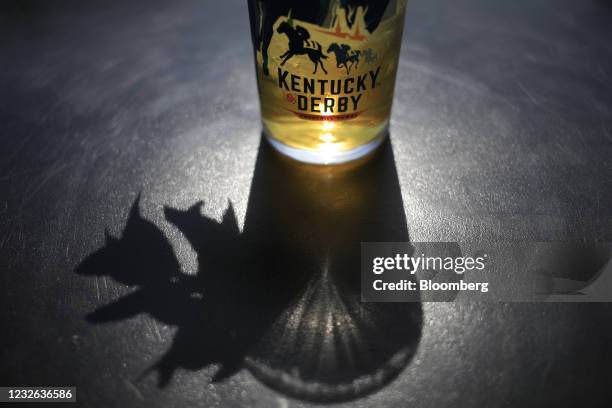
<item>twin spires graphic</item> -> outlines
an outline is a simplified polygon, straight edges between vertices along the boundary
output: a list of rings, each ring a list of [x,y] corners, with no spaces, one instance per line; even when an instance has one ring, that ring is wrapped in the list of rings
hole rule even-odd
[[[356,41],[364,41],[367,37],[361,33],[361,27],[364,27],[367,34],[365,19],[365,15],[367,11],[367,8],[358,7],[355,9],[350,9],[347,16],[347,10],[338,6],[333,13],[332,26],[333,30],[325,29],[318,29],[319,32],[341,38],[347,38]],[[348,25],[351,23],[352,27]]]

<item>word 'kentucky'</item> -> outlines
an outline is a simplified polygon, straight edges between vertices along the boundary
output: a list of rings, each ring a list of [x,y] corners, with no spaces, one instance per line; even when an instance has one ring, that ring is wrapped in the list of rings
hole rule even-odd
[[[366,74],[334,80],[310,78],[296,75],[289,72],[278,67],[278,88],[298,93],[297,98],[297,106],[300,111],[308,111],[316,113],[325,113],[346,112],[349,110],[356,111],[362,96],[362,92],[378,87],[377,79],[380,72],[380,66],[375,70],[371,70]],[[324,95],[343,95],[335,98]]]

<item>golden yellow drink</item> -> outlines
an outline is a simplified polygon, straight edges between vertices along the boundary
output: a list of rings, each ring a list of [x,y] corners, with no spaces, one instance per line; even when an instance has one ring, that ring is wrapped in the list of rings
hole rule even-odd
[[[264,132],[274,147],[293,158],[310,163],[337,163],[355,159],[368,153],[377,147],[387,134],[403,28],[405,0],[309,2],[309,6],[300,7],[303,2],[250,0],[251,21],[256,49],[256,68]]]

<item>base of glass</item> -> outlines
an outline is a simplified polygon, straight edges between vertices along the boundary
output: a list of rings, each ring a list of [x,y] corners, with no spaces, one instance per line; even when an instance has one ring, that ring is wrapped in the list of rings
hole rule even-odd
[[[388,125],[386,125],[373,140],[368,143],[347,151],[337,152],[320,152],[294,148],[287,145],[275,139],[266,128],[265,125],[263,131],[269,143],[279,152],[300,162],[312,164],[325,165],[340,164],[359,159],[376,150],[388,136]]]

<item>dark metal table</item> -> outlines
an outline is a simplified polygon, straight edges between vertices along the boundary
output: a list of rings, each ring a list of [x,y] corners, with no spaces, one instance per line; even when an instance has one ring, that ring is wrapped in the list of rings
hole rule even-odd
[[[344,173],[305,170],[279,159],[262,144],[245,2],[183,1],[22,2],[0,6],[0,322],[0,385],[75,385],[80,405],[104,407],[147,406],[308,406],[304,399],[334,401],[344,398],[303,396],[257,364],[257,357],[290,374],[297,370],[323,382],[366,372],[390,356],[374,352],[375,361],[360,361],[352,348],[343,366],[326,341],[326,318],[343,305],[325,283],[326,271],[353,270],[354,246],[363,239],[408,241],[533,240],[612,240],[612,6],[605,0],[412,1],[409,5],[392,122],[391,141],[369,167]],[[607,304],[518,304],[460,302],[393,306],[356,336],[385,350],[406,349],[408,362],[349,404],[360,406],[479,407],[604,405],[610,398],[612,351],[612,308]],[[321,273],[306,313],[290,300],[308,275],[308,267]],[[245,271],[262,269],[256,262],[284,267],[294,283],[279,283],[278,276],[245,277]],[[291,342],[277,328],[300,318]],[[254,263],[244,262],[243,242],[257,249]],[[206,319],[192,310],[204,300],[208,301]],[[341,342],[347,336],[338,324],[330,332]]]

